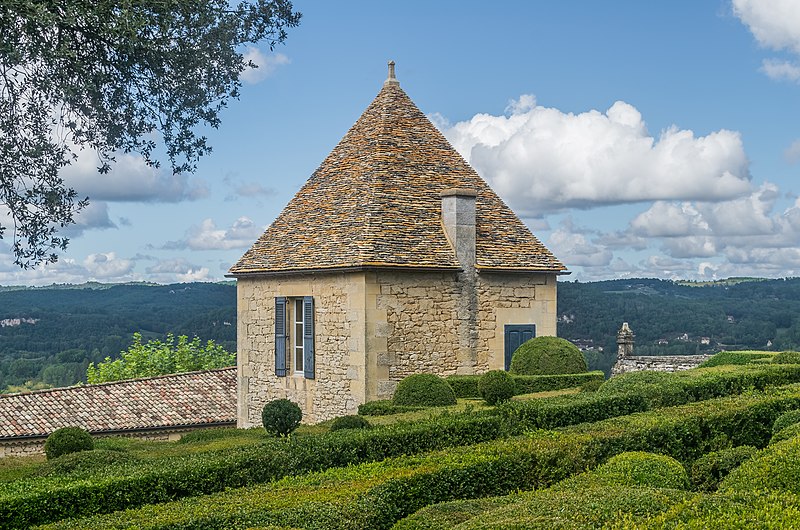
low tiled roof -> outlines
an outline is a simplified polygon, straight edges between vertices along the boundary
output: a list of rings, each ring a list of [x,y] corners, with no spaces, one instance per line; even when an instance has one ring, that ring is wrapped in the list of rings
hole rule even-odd
[[[158,429],[236,422],[236,368],[219,369],[92,385],[70,387],[16,394],[0,395],[0,440],[12,438],[46,436],[61,427],[74,426],[81,427],[93,433]]]
[[[395,82],[387,81],[377,97],[267,230],[229,271],[234,275],[347,268],[396,267],[458,269],[459,263],[445,233],[441,220],[441,192],[452,187],[476,191],[476,266],[479,270],[510,269],[561,272],[566,269],[465,161]]]

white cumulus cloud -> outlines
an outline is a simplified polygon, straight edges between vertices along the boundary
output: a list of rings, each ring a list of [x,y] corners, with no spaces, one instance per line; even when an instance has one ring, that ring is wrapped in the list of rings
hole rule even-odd
[[[771,58],[765,59],[762,63],[762,71],[772,79],[800,82],[800,63],[796,62],[800,54],[800,3],[796,0],[732,0],[733,12],[748,28],[761,46],[777,51],[785,51],[794,56],[794,60],[790,60]]]
[[[738,132],[723,129],[697,138],[692,131],[673,127],[663,131],[657,138],[649,134],[640,112],[630,104],[618,100],[605,113],[594,110],[575,114],[537,105],[534,96],[526,95],[510,103],[505,116],[478,114],[468,121],[449,126],[439,117],[432,117],[450,142],[514,209],[525,217],[538,217],[544,213],[570,207],[588,208],[595,206],[657,200],[696,200],[715,201],[729,199],[747,194],[751,190],[749,164]]]
[[[250,84],[255,84],[263,80],[272,74],[278,67],[291,63],[290,59],[286,55],[279,53],[272,53],[266,54],[256,47],[248,46],[244,54],[244,58],[245,62],[251,62],[256,65],[256,68],[248,67],[241,73],[240,78],[243,82]]]
[[[248,217],[240,217],[228,229],[219,229],[211,218],[204,219],[199,225],[194,225],[187,230],[185,238],[181,240],[167,242],[162,248],[169,249],[216,250],[225,250],[250,247],[266,228],[258,226]]]

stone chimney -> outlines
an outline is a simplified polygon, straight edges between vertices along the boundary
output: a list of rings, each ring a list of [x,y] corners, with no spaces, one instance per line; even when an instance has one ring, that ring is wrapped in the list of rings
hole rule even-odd
[[[456,253],[457,258],[461,266],[468,275],[474,275],[475,268],[476,238],[476,199],[477,193],[473,190],[453,188],[445,190],[441,193],[442,205],[442,221],[446,234]]]
[[[384,85],[399,86],[399,82],[396,77],[395,72],[395,62],[391,60],[388,63],[388,78],[384,81]]]
[[[618,354],[618,359],[633,356],[634,339],[635,335],[630,328],[627,322],[624,322],[617,334]]]

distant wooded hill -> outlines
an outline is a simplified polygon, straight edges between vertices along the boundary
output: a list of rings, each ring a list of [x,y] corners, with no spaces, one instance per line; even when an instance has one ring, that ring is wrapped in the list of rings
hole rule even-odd
[[[131,344],[133,332],[140,331],[145,339],[162,338],[169,332],[179,335],[199,336],[203,341],[213,339],[231,352],[236,350],[236,284],[228,283],[198,283],[169,285],[129,284],[114,285],[94,284],[21,289],[5,287],[0,289],[0,390],[16,385],[43,383],[50,386],[65,386],[84,380],[89,362],[97,362],[108,356],[115,358]]]
[[[115,358],[130,345],[133,332],[141,331],[145,339],[164,337],[168,332],[215,340],[231,352],[236,350],[236,290],[234,282],[165,285],[134,284],[116,285],[94,284],[32,288],[0,287],[0,389],[29,382],[61,387],[83,380],[88,362],[97,362],[108,356]],[[636,334],[635,353],[643,355],[704,353],[730,349],[759,349],[780,350],[800,348],[800,279],[762,280],[746,278],[699,284],[649,279],[616,280],[590,283],[560,282],[558,296],[558,334],[579,344],[592,367],[608,371],[616,358],[616,332],[626,320]]]
[[[748,278],[736,278],[724,281],[698,283],[648,279],[633,279],[583,283],[559,282],[558,303],[558,335],[578,343],[583,349],[591,367],[608,371],[616,358],[616,332],[623,322],[628,322],[636,335],[634,352],[639,355],[672,355],[706,353],[736,349],[783,350],[800,348],[800,278],[769,280]]]

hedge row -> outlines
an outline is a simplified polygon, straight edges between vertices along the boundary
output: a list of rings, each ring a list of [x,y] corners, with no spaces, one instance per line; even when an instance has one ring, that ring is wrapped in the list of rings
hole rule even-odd
[[[18,482],[0,493],[0,528],[13,528],[96,513],[103,513],[276,480],[282,477],[387,458],[483,442],[517,434],[533,429],[548,429],[585,422],[592,422],[645,410],[653,406],[651,389],[634,388],[625,393],[603,395],[595,393],[571,397],[508,403],[484,413],[451,415],[413,424],[401,424],[362,431],[341,431],[319,436],[297,437],[287,440],[272,440],[261,444],[215,453],[198,454],[172,461],[166,467],[161,461],[133,467],[129,474],[92,477],[88,480],[62,483],[57,478]],[[757,372],[741,367],[734,373],[723,372],[716,393],[782,384],[788,379],[800,380],[800,367],[788,365],[766,365]],[[681,384],[682,393],[673,395],[673,403],[681,395],[687,402],[690,395],[703,393],[688,384]],[[708,377],[696,378],[701,389],[713,387]]]
[[[244,528],[260,525],[281,525],[317,528],[387,528],[403,517],[433,503],[454,499],[505,494],[522,489],[541,489],[594,466],[614,455],[628,451],[655,451],[683,460],[691,459],[721,444],[767,443],[770,433],[769,425],[784,411],[800,407],[800,385],[785,391],[762,395],[753,394],[715,400],[608,420],[592,425],[575,426],[559,431],[540,432],[524,438],[497,441],[418,456],[404,457],[284,479],[276,483],[234,490],[200,498],[194,498],[107,515],[49,525],[50,529],[97,529],[101,528],[186,529]],[[619,469],[611,469],[607,475],[619,474]]]
[[[604,375],[602,371],[594,371],[585,373],[558,375],[542,375],[534,376],[510,374],[515,384],[515,395],[556,390],[581,386],[587,383],[604,380]],[[457,397],[462,398],[481,398],[478,388],[478,384],[481,375],[455,375],[444,378],[452,387]]]

